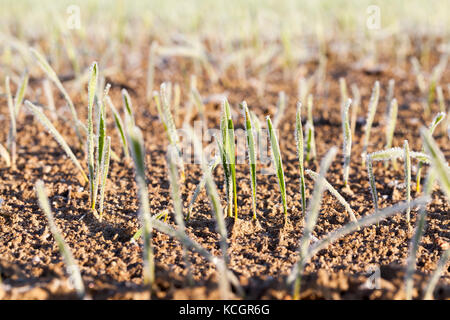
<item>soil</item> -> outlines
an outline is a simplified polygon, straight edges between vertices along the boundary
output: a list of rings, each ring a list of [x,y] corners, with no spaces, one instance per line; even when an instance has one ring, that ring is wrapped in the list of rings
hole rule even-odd
[[[90,299],[147,299],[150,295],[142,283],[142,245],[130,240],[139,227],[137,195],[132,162],[112,160],[107,188],[104,220],[100,223],[88,209],[89,191],[74,166],[55,141],[24,107],[18,119],[18,158],[16,168],[7,168],[3,162],[0,171],[0,194],[3,201],[0,210],[0,299],[57,299],[76,298],[69,284],[62,259],[37,202],[33,186],[37,179],[44,179],[57,225],[77,259]],[[263,97],[257,97],[250,73],[247,80],[239,80],[232,70],[216,84],[210,83],[206,77],[198,79],[199,90],[203,96],[227,91],[230,103],[234,106],[245,99],[251,109],[263,120],[266,114],[274,116],[278,91],[284,90],[289,97],[287,110],[279,125],[279,135],[287,186],[289,227],[285,227],[276,175],[257,174],[257,197],[258,227],[251,220],[251,192],[248,164],[237,165],[239,221],[228,218],[230,269],[237,275],[248,299],[291,299],[291,292],[284,282],[297,258],[298,243],[303,231],[304,217],[301,211],[298,162],[294,133],[297,85],[292,79],[286,80],[280,69],[269,73],[267,88]],[[362,98],[358,124],[353,139],[350,179],[351,192],[343,192],[341,150],[334,161],[326,178],[348,201],[358,218],[374,213],[366,171],[361,162],[363,126],[372,87],[375,80],[380,80],[381,88],[380,100],[370,140],[369,152],[384,148],[385,100],[387,84],[391,77],[396,81],[395,97],[399,100],[398,120],[393,144],[400,147],[406,138],[412,150],[421,150],[419,128],[429,123],[439,107],[433,103],[431,115],[424,114],[414,76],[408,68],[401,72],[393,68],[394,58],[383,57],[383,68],[376,71],[353,67],[351,59],[340,61],[339,57],[330,56],[327,68],[327,92],[315,96],[314,113],[317,153],[319,161],[333,145],[341,149],[342,143],[338,77],[345,76],[348,85],[355,83],[359,86]],[[404,215],[398,214],[342,238],[317,254],[306,266],[302,294],[302,299],[404,299],[403,280],[409,244],[415,228],[407,225]],[[124,73],[108,80],[115,83],[110,94],[117,107],[121,107],[120,91],[124,84],[129,87],[135,110],[137,123],[144,133],[151,214],[156,214],[165,209],[173,210],[165,157],[168,143],[154,106],[149,105],[145,98],[145,76],[138,70],[125,69]],[[194,252],[189,253],[193,282],[189,284],[180,243],[164,234],[154,231],[153,238],[156,266],[156,283],[153,299],[219,299],[216,268]],[[418,251],[414,298],[421,298],[425,285],[450,239],[450,204],[436,184],[428,210],[425,232]],[[206,193],[202,191],[187,225],[187,234],[215,255],[219,255],[218,237]],[[403,167],[400,161],[397,169],[376,162],[374,168],[381,209],[404,199]],[[350,221],[347,211],[326,191],[313,237],[320,238]],[[168,80],[183,83],[182,73],[191,66],[178,59],[169,59],[166,65],[157,69],[156,84]],[[184,205],[188,205],[201,174],[199,165],[186,165],[186,179],[181,189]],[[447,266],[434,293],[436,299],[450,299],[450,270]],[[1,124],[0,139],[6,141],[10,123],[5,99],[0,97]],[[221,108],[218,103],[210,103],[205,106],[209,127],[217,127]],[[81,119],[86,119],[86,90],[76,93],[70,91]],[[57,120],[56,125],[71,146],[76,146],[76,137],[68,125]],[[108,132],[112,137],[112,149],[121,156],[122,152],[113,121],[108,118]],[[448,160],[450,156],[448,137],[440,130],[436,130],[435,138]],[[44,103],[38,93],[41,79],[34,79],[26,97],[32,101]],[[223,172],[220,166],[215,170],[214,176],[225,207]],[[376,267],[380,267],[380,289],[371,289],[367,282]],[[318,65],[314,61],[305,64],[304,72],[311,75]],[[237,111],[235,121],[236,128],[243,128],[243,117]],[[306,164],[309,169],[318,170],[318,159]],[[307,197],[311,194],[314,182],[307,178]],[[412,210],[411,225],[415,225],[418,210]],[[448,69],[443,75],[442,84],[450,81]],[[185,117],[183,106],[177,120],[179,125]],[[84,153],[75,149],[85,168]],[[174,217],[169,214],[168,223],[175,226]],[[55,92],[59,106],[65,104]],[[70,89],[73,80],[63,82]]]

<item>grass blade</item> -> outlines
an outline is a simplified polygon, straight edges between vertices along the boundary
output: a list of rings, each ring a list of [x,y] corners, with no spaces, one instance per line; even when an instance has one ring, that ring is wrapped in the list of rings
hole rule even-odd
[[[406,202],[409,204],[411,200],[411,160],[409,147],[408,140],[404,140],[404,166],[405,176],[406,198]],[[410,215],[411,207],[408,207],[406,211],[406,218],[408,225],[410,222]]]
[[[245,122],[246,138],[250,171],[251,184],[252,192],[252,199],[253,219],[257,219],[256,210],[256,148],[254,136],[254,132],[253,128],[252,121],[248,108],[247,103],[244,101],[241,105],[243,109]]]
[[[31,103],[30,101],[26,100],[25,105],[32,111],[35,116],[60,145],[63,149],[67,155],[72,161],[84,178],[85,182],[90,182],[82,167],[75,156],[70,148],[67,144],[64,139],[49,120],[45,115],[40,109],[40,108]]]
[[[371,97],[369,102],[367,119],[366,122],[364,139],[363,144],[363,151],[362,155],[363,161],[363,166],[366,159],[366,157],[370,136],[372,126],[376,111],[379,99],[380,87],[379,81],[376,81],[373,88]]]
[[[351,157],[352,139],[351,130],[349,120],[349,109],[353,100],[350,99],[349,98],[343,106],[342,119],[343,138],[343,153],[344,157],[343,162],[343,171],[344,186],[346,187],[348,186],[348,182],[350,162]]]
[[[111,138],[108,136],[106,139],[106,143],[104,146],[104,155],[102,158],[100,166],[101,177],[100,190],[99,211],[99,217],[100,221],[102,220],[104,204],[104,199],[106,187],[107,178],[108,174],[110,161],[111,147]]]
[[[286,190],[285,181],[281,155],[277,137],[272,125],[269,115],[267,117],[268,132],[270,140],[272,159],[274,167],[275,167],[278,179],[283,207],[285,222],[287,222],[287,211]]]
[[[351,130],[352,136],[354,136],[356,127],[357,117],[360,105],[361,98],[359,90],[357,85],[353,84],[351,87],[353,99],[352,98],[353,104],[352,103],[351,122]]]
[[[59,231],[54,221],[53,215],[51,211],[49,201],[46,194],[44,183],[40,179],[36,183],[36,191],[40,208],[46,216],[50,230],[62,256],[64,260],[66,266],[66,270],[70,280],[76,291],[78,296],[81,300],[85,295],[85,290],[83,282],[77,263],[72,254],[70,247],[65,242],[63,237]]]
[[[308,96],[307,103],[307,110],[308,118],[306,126],[307,138],[307,147],[306,149],[307,153],[306,157],[306,161],[309,161],[316,158],[315,132],[314,127],[312,112],[313,104],[313,97],[310,93]]]
[[[97,191],[96,184],[96,178],[94,152],[95,145],[94,142],[93,119],[93,111],[98,78],[98,67],[96,61],[91,65],[90,72],[90,77],[88,85],[88,133],[87,138],[88,160],[89,185],[90,195],[90,201],[91,209],[95,216],[97,215],[95,208],[97,195],[96,192]]]
[[[375,213],[379,212],[378,211],[378,195],[376,187],[375,178],[373,172],[372,161],[372,157],[370,154],[366,156],[366,163],[369,181],[369,184],[372,197],[374,205]]]
[[[301,115],[302,103],[299,101],[297,104],[296,122],[295,135],[297,146],[297,152],[299,160],[300,180],[301,201],[302,205],[302,213],[306,215],[306,192],[304,172],[304,141],[302,124]]]
[[[106,103],[107,101],[108,105],[113,113],[113,115],[115,122],[116,128],[118,132],[119,137],[122,143],[125,158],[129,158],[129,154],[126,136],[124,131],[124,127],[122,119],[120,115],[111,100],[109,96],[106,97]]]
[[[142,134],[138,127],[133,125],[133,121],[128,114],[127,119],[127,134],[135,169],[135,178],[138,189],[139,200],[140,204],[139,215],[143,230],[142,234],[144,246],[143,255],[143,260],[144,264],[143,269],[144,281],[144,285],[148,286],[151,292],[155,278],[155,273],[154,258],[152,242],[152,221],[150,213],[148,193],[148,188],[146,183],[145,168],[145,152]]]
[[[14,107],[16,119],[19,114],[26,91],[28,84],[29,77],[28,73],[25,72],[25,73],[22,78],[21,84],[20,85],[17,89],[14,101]]]

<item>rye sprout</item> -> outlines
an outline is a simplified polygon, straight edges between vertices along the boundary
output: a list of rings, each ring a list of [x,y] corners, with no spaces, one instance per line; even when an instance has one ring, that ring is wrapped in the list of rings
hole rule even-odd
[[[366,159],[367,150],[370,138],[370,134],[377,107],[378,104],[380,88],[379,81],[376,81],[373,88],[371,97],[369,102],[367,119],[366,122],[364,139],[363,146],[363,152],[362,156],[363,160],[363,166]]]
[[[47,219],[49,227],[54,239],[58,246],[61,254],[64,260],[66,266],[66,270],[69,277],[71,283],[74,287],[77,293],[78,298],[82,299],[85,295],[85,290],[83,282],[77,263],[73,256],[70,248],[65,241],[62,235],[59,231],[54,221],[53,214],[52,214],[48,198],[46,194],[44,183],[40,180],[38,180],[35,187],[38,199],[39,205],[41,209],[44,213]]]
[[[100,168],[101,175],[100,192],[99,213],[99,217],[100,221],[102,220],[104,204],[104,198],[106,186],[107,177],[109,169],[110,158],[111,152],[111,138],[108,136],[106,139],[106,143],[103,150],[103,155],[101,159]]]
[[[444,112],[440,112],[435,116],[430,125],[428,129],[429,132],[431,136],[432,136],[435,130],[438,125],[444,118],[446,114]],[[421,173],[423,164],[422,160],[421,162],[419,162],[417,171],[416,176],[416,192],[419,193],[420,191],[420,187]],[[424,148],[421,149],[424,151]]]
[[[83,125],[79,120],[73,103],[70,97],[67,92],[63,86],[56,73],[51,67],[43,56],[34,48],[30,48],[31,53],[37,60],[40,67],[45,73],[50,80],[55,84],[58,89],[62,94],[68,105],[70,109],[73,120],[74,129],[77,136],[79,140],[80,146],[83,144],[81,133],[79,127]]]
[[[138,189],[139,200],[140,202],[139,216],[143,230],[142,234],[144,247],[143,250],[143,264],[144,284],[152,290],[155,277],[155,272],[153,251],[152,242],[152,219],[150,212],[148,194],[148,188],[146,183],[145,168],[145,154],[144,143],[141,131],[133,123],[128,114],[126,117],[128,142],[130,146],[131,154],[134,162],[135,170],[135,178]]]
[[[64,139],[56,129],[50,121],[41,110],[41,109],[30,102],[26,99],[25,104],[32,112],[35,116],[60,145],[63,149],[67,155],[72,161],[84,178],[85,182],[89,182],[89,180],[83,169],[81,165],[72,151]]]
[[[296,265],[296,272],[291,274],[289,281],[291,282],[295,280],[293,295],[293,298],[297,300],[299,296],[301,284],[301,279],[304,267],[307,261],[305,260],[308,248],[310,244],[312,233],[317,222],[322,199],[322,195],[325,188],[324,179],[327,172],[337,152],[337,147],[332,147],[322,160],[320,164],[320,171],[319,176],[316,180],[313,193],[308,205],[308,210],[305,219],[305,225],[302,238],[301,237],[299,248],[299,259]]]
[[[299,160],[300,180],[301,201],[302,207],[302,213],[306,215],[306,199],[304,169],[304,141],[302,123],[301,115],[302,103],[299,101],[297,104],[296,123],[295,132],[295,136],[297,144],[297,151]]]
[[[156,57],[156,51],[158,47],[158,43],[155,41],[153,41],[150,47],[149,51],[147,73],[147,86],[146,90],[147,94],[147,101],[150,102],[152,97],[152,94],[154,86],[155,61]]]
[[[446,109],[445,105],[445,101],[442,88],[441,86],[437,86],[436,88],[436,92],[439,106],[441,112],[444,113],[445,113]]]
[[[389,113],[388,113],[386,129],[386,143],[385,148],[388,149],[392,147],[392,143],[395,129],[397,120],[398,108],[398,104],[396,99],[395,98],[390,101]],[[392,163],[393,163],[394,169],[396,169],[396,163],[394,159]],[[387,167],[387,161],[384,166]]]
[[[342,120],[343,138],[344,136],[343,145],[343,156],[344,154],[343,162],[343,166],[344,174],[343,172],[344,186],[347,187],[348,185],[349,169],[351,156],[352,140],[352,135],[349,120],[349,109],[353,100],[349,99],[342,105],[343,109],[342,114]]]
[[[387,114],[390,114],[391,102],[394,97],[395,81],[394,79],[390,79],[388,83],[387,95],[386,96]]]
[[[351,122],[351,129],[352,137],[355,133],[355,131],[356,125],[358,112],[360,104],[361,99],[359,90],[357,85],[356,84],[352,84],[351,88],[353,99],[352,98],[353,104],[352,103]]]
[[[405,178],[406,198],[406,202],[409,204],[411,200],[411,160],[409,147],[408,140],[404,140],[404,164]],[[410,215],[411,207],[409,206],[406,211],[406,216],[407,222],[409,225],[410,219]]]
[[[254,131],[251,117],[248,108],[247,104],[244,100],[241,105],[243,109],[244,116],[245,122],[246,138],[248,153],[248,158],[249,162],[251,183],[252,195],[252,200],[253,218],[255,221],[257,217],[256,212],[256,148],[254,136]]]
[[[348,98],[348,92],[345,78],[341,77],[340,79],[339,77],[340,94],[341,98],[341,105],[343,109],[343,105],[347,102]]]
[[[26,91],[28,84],[29,77],[28,73],[25,72],[25,73],[22,78],[21,82],[17,89],[14,101],[14,107],[16,119],[18,117]]]
[[[122,145],[125,158],[129,158],[129,154],[126,136],[124,125],[121,117],[111,100],[112,99],[108,96],[105,98],[108,105],[113,113],[113,115],[115,122],[116,128]]]
[[[306,161],[310,161],[316,157],[316,150],[315,139],[314,126],[312,113],[313,103],[313,97],[310,93],[308,96],[307,103],[307,121],[306,128],[307,136],[306,157]]]
[[[374,205],[375,213],[379,212],[378,211],[378,196],[376,187],[375,178],[373,172],[372,161],[372,157],[370,154],[366,156],[366,163],[369,180],[369,184],[372,197]]]
[[[178,152],[177,162],[179,167],[181,171],[181,178],[183,182],[185,178],[184,164],[181,154],[181,149],[179,145],[179,138],[178,134],[176,130],[176,126],[170,109],[170,100],[171,100],[168,87],[168,83],[162,83],[160,87],[160,93],[154,93],[154,99],[158,112],[160,119],[162,123],[168,139],[170,145],[174,147]]]
[[[272,160],[277,174],[278,179],[283,207],[285,222],[287,221],[287,211],[286,190],[284,172],[282,162],[281,154],[277,137],[275,132],[271,121],[269,116],[267,116],[268,134],[269,134],[271,149]]]
[[[280,91],[282,92],[279,92],[277,104],[277,112],[276,114],[273,122],[274,128],[277,128],[279,124],[279,123],[284,115],[287,104],[286,97],[286,95],[284,91]]]
[[[227,99],[224,99],[223,104],[223,111],[220,126],[222,143],[218,143],[225,174],[225,180],[228,197],[228,215],[232,217],[233,199],[234,201],[234,207],[235,219],[237,219],[237,194],[236,177],[235,160],[236,156],[235,151],[235,142],[234,127],[231,115],[230,107]]]

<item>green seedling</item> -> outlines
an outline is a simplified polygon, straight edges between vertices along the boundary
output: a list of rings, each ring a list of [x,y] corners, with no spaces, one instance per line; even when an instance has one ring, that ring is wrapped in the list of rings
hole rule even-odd
[[[404,140],[404,164],[405,178],[406,198],[406,202],[409,204],[411,200],[411,160],[409,147],[408,140]],[[406,211],[406,218],[408,225],[410,222],[410,215],[411,207],[408,207]]]
[[[389,112],[387,118],[386,131],[385,129],[386,137],[386,143],[385,148],[388,149],[392,147],[392,143],[396,125],[397,120],[398,108],[398,104],[396,98],[392,99],[390,103]],[[397,167],[396,162],[394,159],[392,162],[395,170]],[[387,167],[388,163],[387,161],[384,166]]]
[[[353,137],[355,134],[356,125],[358,113],[360,105],[361,98],[359,90],[357,85],[356,84],[352,84],[351,89],[353,98],[351,117],[351,132]]]
[[[144,247],[143,254],[143,263],[144,285],[148,286],[151,291],[152,289],[155,278],[154,256],[153,252],[152,239],[153,221],[150,214],[148,190],[145,173],[145,154],[144,143],[141,131],[136,127],[128,114],[126,115],[127,127],[127,132],[128,142],[133,160],[135,169],[135,178],[138,189],[139,201],[140,203],[139,216],[143,230],[142,235]]]
[[[387,110],[386,115],[389,115],[391,106],[392,100],[394,97],[395,84],[395,80],[394,79],[390,79],[388,83],[388,86],[386,98],[386,105],[387,107],[386,112]]]
[[[306,215],[306,192],[304,172],[304,141],[301,116],[302,103],[299,101],[297,105],[296,121],[295,134],[297,146],[297,152],[299,160],[300,180],[301,201],[302,207],[302,213]]]
[[[222,116],[220,125],[222,142],[219,145],[219,149],[221,156],[224,169],[228,200],[228,215],[232,217],[233,199],[234,201],[234,209],[235,219],[237,219],[237,193],[236,174],[235,161],[236,157],[235,148],[235,142],[234,127],[231,115],[231,110],[227,99],[224,99]]]
[[[346,187],[348,186],[348,182],[350,163],[351,158],[352,138],[351,129],[349,121],[349,109],[352,103],[352,99],[348,99],[345,104],[342,105],[343,109],[342,113],[342,117],[343,141],[343,172],[344,186]]]
[[[428,129],[429,132],[431,136],[432,136],[436,128],[446,115],[445,113],[441,112],[435,116],[430,125]],[[423,163],[424,162],[419,162],[417,171],[416,176],[416,193],[420,193],[420,188],[421,174]],[[424,151],[424,148],[422,148],[422,151]]]
[[[109,96],[105,97],[107,103],[113,114],[118,135],[122,144],[124,154],[125,158],[129,158],[129,154],[127,142],[124,125],[121,117]]]
[[[155,61],[157,52],[158,44],[156,41],[153,41],[150,46],[148,59],[147,76],[147,86],[146,90],[147,94],[147,100],[150,104],[151,98],[152,100],[152,95],[154,88],[154,83],[155,65]]]
[[[278,128],[278,126],[283,116],[284,116],[287,104],[287,100],[286,95],[284,91],[280,91],[282,92],[279,92],[277,104],[277,112],[276,114],[273,122],[274,128]]]
[[[168,83],[162,83],[160,87],[160,93],[154,93],[154,99],[158,112],[160,119],[162,123],[168,139],[169,145],[175,147],[178,152],[178,158],[177,162],[179,167],[182,181],[186,180],[185,179],[184,163],[181,154],[181,149],[179,145],[179,138],[170,108],[170,97],[168,89]]]
[[[78,267],[76,261],[73,256],[70,248],[65,241],[63,237],[59,231],[54,221],[49,202],[46,192],[44,184],[41,180],[38,180],[35,187],[39,205],[41,209],[44,213],[47,219],[48,225],[53,237],[59,248],[60,253],[64,260],[66,267],[66,271],[69,276],[71,283],[76,291],[78,298],[83,299],[85,295],[85,290],[81,274]]]
[[[369,181],[369,184],[373,202],[374,204],[375,213],[379,212],[378,211],[378,195],[376,187],[375,178],[373,173],[372,160],[372,154],[371,156],[370,154],[366,156],[366,163]]]
[[[340,79],[339,77],[339,82],[341,101],[341,107],[343,111],[344,107],[344,106],[348,100],[349,99],[348,94],[347,86],[345,78],[341,77]]]
[[[104,154],[101,160],[100,168],[101,176],[100,191],[99,212],[99,217],[100,221],[102,220],[104,205],[104,200],[107,178],[109,169],[111,150],[111,138],[108,136],[106,140],[106,143],[104,147]]]
[[[23,74],[22,80],[20,84],[17,89],[14,101],[15,118],[16,117],[17,118],[20,112],[20,110],[22,106],[22,104],[28,85],[29,76],[27,72],[25,72],[24,76]]]
[[[252,199],[253,219],[255,220],[257,219],[256,210],[256,148],[254,135],[254,131],[251,117],[245,100],[241,105],[243,109],[244,116],[245,122],[246,140],[247,144],[248,156],[250,171],[251,184],[252,194]]]
[[[378,103],[379,97],[380,88],[379,81],[376,81],[373,88],[371,97],[369,102],[367,119],[366,120],[365,132],[363,144],[363,151],[362,155],[363,161],[363,165],[365,165],[366,156],[370,137],[371,130],[376,111]]]
[[[312,111],[313,107],[313,97],[310,93],[310,95],[308,95],[307,104],[307,115],[308,115],[306,124],[305,129],[307,133],[306,159],[309,163],[310,160],[317,158],[316,157],[315,132],[314,127]]]
[[[96,204],[96,193],[97,189],[96,176],[96,167],[94,154],[95,144],[94,140],[93,117],[93,111],[97,86],[98,74],[98,67],[96,62],[94,62],[91,67],[90,79],[88,85],[88,128],[87,142],[88,164],[89,179],[90,201],[90,206],[93,213],[97,218],[97,214],[95,206]]]
[[[273,165],[276,171],[282,200],[285,223],[287,222],[287,202],[285,180],[281,154],[277,137],[275,132],[271,121],[269,116],[267,116],[267,122],[269,138],[270,138],[271,152]]]

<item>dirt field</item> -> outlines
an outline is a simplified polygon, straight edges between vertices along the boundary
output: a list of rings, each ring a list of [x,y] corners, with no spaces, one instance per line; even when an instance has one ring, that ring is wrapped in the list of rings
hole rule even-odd
[[[112,161],[107,190],[105,221],[99,222],[87,208],[89,193],[72,164],[55,141],[31,115],[23,113],[18,120],[18,160],[16,169],[0,168],[0,192],[3,199],[0,216],[0,266],[2,282],[0,293],[2,299],[27,299],[68,298],[74,295],[68,284],[59,252],[37,203],[34,188],[35,179],[44,179],[57,223],[79,264],[89,294],[93,299],[118,298],[144,298],[149,294],[142,286],[142,248],[129,240],[139,228],[137,214],[138,206],[132,163]],[[237,165],[239,220],[228,218],[230,268],[237,275],[249,299],[291,299],[284,280],[297,258],[297,249],[304,222],[301,210],[298,161],[294,134],[295,100],[290,97],[286,113],[279,126],[280,142],[286,177],[289,225],[284,226],[276,175],[257,175],[257,207],[259,226],[251,220],[251,198],[248,165]],[[348,235],[317,254],[307,266],[302,299],[398,299],[404,297],[403,279],[409,244],[413,231],[406,223],[403,215],[398,214],[381,222]],[[318,159],[322,157],[330,147],[342,145],[338,77],[345,77],[348,83],[357,83],[361,90],[363,103],[359,115],[362,121],[357,125],[353,143],[350,177],[351,192],[342,193],[359,218],[374,211],[366,171],[358,155],[362,152],[363,123],[371,88],[375,80],[380,80],[382,98],[390,78],[396,79],[396,96],[399,102],[398,122],[393,145],[399,145],[407,138],[412,150],[421,150],[418,128],[432,119],[423,115],[414,79],[410,74],[398,75],[388,68],[375,73],[345,65],[331,57],[327,70],[327,80],[330,86],[327,95],[316,97],[314,116]],[[153,241],[155,251],[157,288],[155,299],[218,298],[215,268],[194,252],[190,256],[194,283],[188,284],[179,242],[155,231]],[[142,79],[130,73],[127,81],[135,107],[137,123],[144,133],[151,214],[155,214],[167,208],[171,211],[171,201],[165,156],[167,142],[155,109],[146,103]],[[419,248],[415,280],[416,288],[423,286],[443,251],[442,243],[449,244],[449,204],[436,185],[428,208],[427,227]],[[296,85],[283,81],[281,71],[271,75],[264,98],[258,98],[249,83],[237,83],[236,76],[231,71],[226,79],[211,87],[206,79],[198,83],[203,95],[228,91],[230,104],[235,105],[244,99],[259,117],[274,113],[278,91],[285,90],[289,97],[296,96]],[[218,239],[205,191],[201,193],[187,227],[188,235],[213,253],[219,254]],[[381,161],[374,169],[382,208],[404,199],[403,167],[385,169]],[[318,238],[350,221],[345,209],[326,191],[314,235]],[[381,97],[374,125],[369,152],[384,148],[383,116],[387,105]],[[201,175],[199,165],[186,165],[186,182],[182,186],[183,206],[187,206]],[[339,153],[326,177],[337,190],[343,189],[341,154]],[[434,296],[440,299],[450,298],[450,270],[445,270]],[[376,266],[381,266],[381,290],[368,289],[366,281]],[[219,124],[220,104],[207,104],[206,112],[210,125]],[[446,156],[450,156],[448,137],[439,132],[435,137]],[[75,135],[67,126],[61,124],[57,127],[71,145],[76,144]],[[119,104],[121,79],[107,79],[115,84],[109,95]],[[224,200],[222,167],[218,167],[213,175]],[[178,74],[181,63],[174,60],[169,62],[171,74]],[[74,100],[81,118],[87,117],[82,101]],[[7,123],[6,100],[1,98],[3,122]],[[157,82],[168,80],[165,72],[157,72]],[[8,125],[4,125],[0,133],[1,140],[6,140]],[[312,193],[313,182],[307,179],[307,197]],[[42,79],[30,79],[31,88],[37,87]],[[114,123],[109,118],[108,131],[115,135]],[[243,126],[243,118],[235,118],[236,129]],[[313,161],[305,166],[316,171],[318,162]],[[115,139],[113,149],[121,152],[119,140]],[[412,225],[416,222],[416,210],[412,211]],[[316,66],[312,63],[307,67],[310,73]],[[446,73],[443,81],[450,81],[450,74]],[[175,224],[171,215],[167,223]],[[416,289],[413,296],[418,297],[420,293]],[[76,156],[83,158],[79,149]]]

